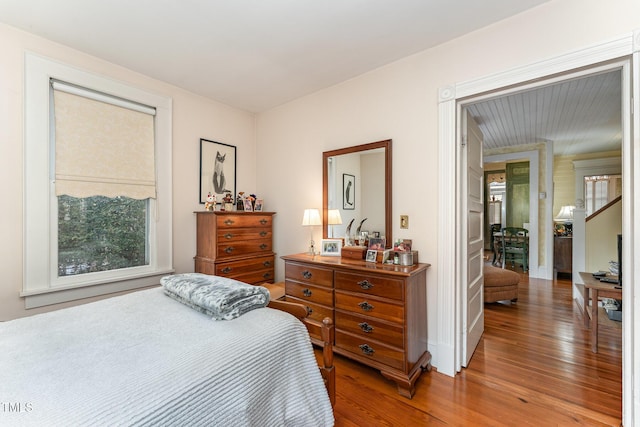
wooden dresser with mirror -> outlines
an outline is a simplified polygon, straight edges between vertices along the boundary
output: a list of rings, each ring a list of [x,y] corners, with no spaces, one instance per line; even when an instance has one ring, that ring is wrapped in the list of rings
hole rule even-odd
[[[310,314],[304,321],[315,344],[321,345],[320,326],[323,318],[328,317],[334,321],[335,329],[334,352],[379,370],[387,378],[395,382],[401,395],[411,399],[415,389],[415,383],[423,371],[431,368],[431,356],[427,349],[426,286],[426,274],[429,264],[417,264],[410,266],[376,263],[336,256],[324,256],[305,254],[297,254],[281,257],[285,262],[285,299],[305,304]],[[323,152],[323,238],[329,237],[328,210],[340,210],[343,224],[332,237],[345,237],[345,225],[353,221],[357,224],[366,218],[366,226],[371,231],[378,231],[386,240],[386,247],[392,246],[392,140],[386,140]],[[355,206],[344,203],[343,175],[349,175],[356,184]],[[371,181],[376,181],[374,188],[367,188]]]

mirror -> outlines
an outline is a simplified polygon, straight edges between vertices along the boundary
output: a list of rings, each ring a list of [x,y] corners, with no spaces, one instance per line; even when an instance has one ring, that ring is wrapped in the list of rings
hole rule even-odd
[[[361,231],[367,231],[371,238],[376,232],[386,239],[386,247],[392,247],[392,160],[391,153],[392,139],[323,152],[323,238],[344,238],[349,224],[353,219],[350,236],[355,237],[356,231],[363,219]],[[338,209],[342,221],[341,225],[329,225],[329,209]]]

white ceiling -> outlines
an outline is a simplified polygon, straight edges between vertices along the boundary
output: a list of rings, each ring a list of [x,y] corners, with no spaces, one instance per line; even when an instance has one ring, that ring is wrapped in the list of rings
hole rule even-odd
[[[0,0],[0,22],[25,30],[229,105],[254,112],[262,111],[344,81],[399,59],[429,48],[514,15],[549,0],[199,0]]]
[[[622,138],[621,93],[621,71],[613,71],[567,81],[532,90],[477,103],[469,106],[469,111],[479,125],[484,137],[484,148],[489,149],[552,141],[555,155],[565,155],[620,150]]]
[[[0,0],[0,21],[231,106],[253,112],[259,112],[336,84],[529,9],[550,0],[329,0],[323,1],[293,0]],[[470,108],[484,132],[486,148],[551,140],[560,155],[620,148],[620,86],[619,80],[607,76],[536,90],[478,104]]]

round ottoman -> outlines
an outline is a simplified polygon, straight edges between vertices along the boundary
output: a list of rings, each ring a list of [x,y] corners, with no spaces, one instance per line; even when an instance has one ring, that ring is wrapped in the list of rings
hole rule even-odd
[[[513,271],[488,265],[485,265],[483,270],[484,274],[484,302],[487,303],[505,300],[511,300],[512,302],[516,302],[518,298],[518,284],[520,279],[520,275]]]

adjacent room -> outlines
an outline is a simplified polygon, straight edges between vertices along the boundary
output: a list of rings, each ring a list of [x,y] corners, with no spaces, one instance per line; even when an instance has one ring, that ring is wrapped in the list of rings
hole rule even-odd
[[[0,424],[5,425],[370,425],[521,425],[534,419],[545,425],[638,425],[640,370],[634,254],[640,251],[635,223],[640,220],[634,176],[638,174],[640,87],[640,4],[634,0],[494,0],[448,4],[413,0],[322,3],[285,1],[104,2],[7,0],[0,1],[0,176],[6,184],[1,227],[5,242],[0,270],[0,363],[3,367]]]

